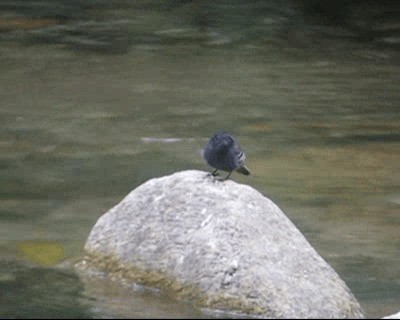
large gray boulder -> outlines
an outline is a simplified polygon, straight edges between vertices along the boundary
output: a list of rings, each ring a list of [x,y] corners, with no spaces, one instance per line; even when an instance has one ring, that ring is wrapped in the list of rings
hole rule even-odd
[[[396,312],[398,313],[387,316],[386,316],[381,319],[400,319],[400,312]]]
[[[219,181],[205,172],[192,170],[180,172],[164,177],[150,180],[135,189],[118,204],[101,217],[93,228],[85,246],[87,256],[79,268],[97,268],[137,283],[161,288],[181,299],[186,299],[208,309],[228,310],[255,316],[281,318],[362,318],[363,314],[360,306],[349,289],[337,274],[315,251],[301,233],[276,205],[253,188],[231,181]]]

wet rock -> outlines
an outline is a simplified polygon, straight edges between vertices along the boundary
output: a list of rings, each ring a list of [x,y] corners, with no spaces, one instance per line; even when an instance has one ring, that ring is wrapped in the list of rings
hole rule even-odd
[[[192,170],[180,172],[164,177],[150,180],[135,189],[118,204],[102,216],[94,226],[85,245],[87,256],[77,267],[81,271],[96,269],[132,282],[164,289],[178,298],[188,300],[208,309],[225,310],[264,317],[297,318],[359,318],[364,316],[360,306],[349,289],[336,273],[318,254],[294,225],[274,203],[254,189],[231,180],[220,182],[205,172]]]

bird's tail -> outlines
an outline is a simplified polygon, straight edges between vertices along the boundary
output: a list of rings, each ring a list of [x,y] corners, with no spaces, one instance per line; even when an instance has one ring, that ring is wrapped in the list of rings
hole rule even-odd
[[[250,175],[250,172],[246,166],[241,166],[243,167],[238,168],[236,171],[244,175]]]

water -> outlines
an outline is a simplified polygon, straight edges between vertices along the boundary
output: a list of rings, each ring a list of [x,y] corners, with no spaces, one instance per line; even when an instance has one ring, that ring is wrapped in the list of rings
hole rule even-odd
[[[223,128],[236,135],[247,154],[249,167],[253,174],[249,179],[233,173],[232,179],[253,186],[274,200],[346,282],[370,317],[379,317],[399,311],[400,291],[399,253],[400,247],[400,169],[399,56],[397,47],[358,41],[340,28],[314,27],[298,22],[300,14],[294,8],[263,7],[262,2],[255,1],[238,9],[223,2],[210,7],[206,17],[193,15],[193,10],[204,10],[176,0],[163,7],[157,1],[137,6],[122,1],[115,6],[100,5],[76,10],[73,1],[63,9],[69,22],[66,26],[49,18],[32,21],[22,17],[17,25],[10,26],[5,13],[0,24],[0,209],[0,297],[2,317],[104,317],[159,317],[198,318],[210,316],[188,304],[180,303],[153,289],[115,283],[103,278],[80,279],[70,266],[83,254],[83,245],[96,220],[134,188],[149,179],[188,169],[208,169],[198,152],[216,130]],[[294,26],[286,21],[296,18]]]

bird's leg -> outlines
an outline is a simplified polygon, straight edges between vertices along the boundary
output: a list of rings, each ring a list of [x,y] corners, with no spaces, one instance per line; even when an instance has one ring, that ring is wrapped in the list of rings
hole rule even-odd
[[[218,169],[215,169],[211,174],[212,176],[216,176],[220,174],[217,173]]]
[[[223,181],[227,180],[229,178],[233,171],[230,171],[226,177],[221,181]]]

